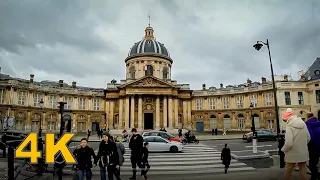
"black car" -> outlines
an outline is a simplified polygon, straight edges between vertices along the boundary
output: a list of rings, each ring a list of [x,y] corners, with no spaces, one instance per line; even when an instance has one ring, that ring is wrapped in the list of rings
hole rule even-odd
[[[260,141],[276,141],[277,139],[277,134],[273,132],[270,130],[258,130],[257,132],[256,130],[257,136],[257,140]],[[249,142],[251,142],[253,137],[253,133],[251,132],[249,133],[248,133],[244,135],[243,136],[243,140],[245,140]]]

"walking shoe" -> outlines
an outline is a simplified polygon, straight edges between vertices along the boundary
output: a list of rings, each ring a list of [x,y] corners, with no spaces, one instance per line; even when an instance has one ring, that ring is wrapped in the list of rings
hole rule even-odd
[[[147,180],[147,175],[145,174],[143,175],[144,179],[145,180]]]

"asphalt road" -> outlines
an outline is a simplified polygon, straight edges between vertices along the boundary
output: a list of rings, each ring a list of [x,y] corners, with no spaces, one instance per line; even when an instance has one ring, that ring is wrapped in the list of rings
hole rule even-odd
[[[228,144],[228,146],[231,150],[232,151],[245,151],[252,150],[252,142],[248,142],[244,140],[238,139],[234,140],[217,140],[201,141],[201,143],[202,143],[215,148],[219,150],[221,150],[224,148],[225,144]],[[278,144],[277,141],[267,141],[263,142],[257,142],[257,147],[259,151],[274,150],[278,148]]]

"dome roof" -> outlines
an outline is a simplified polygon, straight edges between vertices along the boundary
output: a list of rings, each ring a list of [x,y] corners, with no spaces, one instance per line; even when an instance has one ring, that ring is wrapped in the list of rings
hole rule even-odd
[[[154,37],[153,32],[154,32],[153,28],[149,25],[145,30],[145,34],[144,38],[140,41],[136,42],[129,51],[128,54],[128,58],[127,56],[126,61],[132,58],[140,56],[147,56],[145,55],[152,56],[156,56],[161,57],[167,59],[172,62],[172,60],[168,51],[164,45],[156,40]]]
[[[128,56],[129,56],[137,54],[148,53],[153,53],[163,55],[169,57],[170,57],[170,55],[168,51],[163,44],[159,42],[154,39],[144,39],[142,40],[137,42],[133,45],[128,54]]]

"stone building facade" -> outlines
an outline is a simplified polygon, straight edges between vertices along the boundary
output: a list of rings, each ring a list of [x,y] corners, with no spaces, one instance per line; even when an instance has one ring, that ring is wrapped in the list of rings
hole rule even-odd
[[[88,128],[94,131],[104,127],[112,129],[128,129],[134,127],[140,129],[158,129],[163,127],[167,129],[184,128],[201,130],[210,130],[214,128],[238,131],[250,130],[251,124],[251,117],[253,116],[257,129],[271,129],[275,130],[276,126],[272,87],[272,83],[264,78],[259,82],[253,82],[248,79],[246,83],[235,86],[220,84],[220,87],[208,87],[204,84],[201,90],[191,90],[188,84],[178,84],[171,76],[173,61],[166,47],[155,39],[153,27],[149,26],[145,29],[145,37],[132,46],[125,61],[126,69],[126,79],[119,82],[113,80],[107,84],[107,88],[99,88],[80,87],[74,82],[70,85],[61,80],[59,82],[43,81],[34,81],[35,77],[32,73],[29,80],[16,78],[0,73],[0,116],[15,116],[15,129],[27,131],[38,131],[40,123],[43,130],[48,132],[58,131],[60,124],[60,116],[57,102],[66,102],[65,108],[72,119],[74,132],[85,132]],[[320,101],[320,69],[319,65],[320,57],[315,62],[307,72],[300,72],[298,81],[293,81],[289,75],[277,76],[276,84],[280,115],[288,107],[293,108],[297,115],[306,120],[306,113],[311,111],[319,117]],[[42,98],[45,106],[41,107],[39,103]],[[281,129],[284,125],[281,120]],[[249,108],[251,103],[253,107]]]

